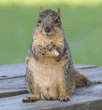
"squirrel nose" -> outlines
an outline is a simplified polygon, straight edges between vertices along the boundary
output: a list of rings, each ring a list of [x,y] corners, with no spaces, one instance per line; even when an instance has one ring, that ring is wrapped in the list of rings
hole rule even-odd
[[[45,32],[49,33],[51,30],[49,27],[46,27],[45,30]]]

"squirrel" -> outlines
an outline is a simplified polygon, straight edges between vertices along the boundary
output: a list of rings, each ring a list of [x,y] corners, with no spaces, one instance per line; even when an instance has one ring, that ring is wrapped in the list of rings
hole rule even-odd
[[[80,87],[89,86],[93,85],[93,83],[81,70],[74,67],[73,64],[70,49],[68,44],[65,38],[65,34],[63,29],[61,19],[61,15],[59,7],[56,8],[56,11],[54,11],[50,9],[43,11],[42,7],[40,7],[39,12],[39,16],[37,25],[34,30],[32,34],[32,36],[33,38],[29,48],[27,56],[25,60],[26,66],[27,64],[26,75],[26,85],[28,90],[32,95],[32,97],[25,97],[21,100],[24,102],[34,102],[40,100],[41,97],[41,99],[50,100],[58,100],[62,102],[63,101],[64,102],[69,101],[70,95],[74,90],[76,86]]]

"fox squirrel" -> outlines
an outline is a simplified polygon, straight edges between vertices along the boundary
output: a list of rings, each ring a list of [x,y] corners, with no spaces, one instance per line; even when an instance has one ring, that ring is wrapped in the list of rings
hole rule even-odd
[[[39,13],[39,17],[37,25],[32,34],[33,39],[30,45],[27,56],[25,60],[26,65],[27,63],[26,78],[26,85],[28,90],[32,95],[32,97],[24,97],[22,101],[25,102],[34,102],[38,100],[40,100],[40,98],[44,99],[51,100],[68,101],[69,99],[70,94],[74,91],[76,85],[77,86],[81,87],[86,86],[93,85],[93,82],[80,70],[73,67],[73,66],[70,49],[67,42],[65,38],[64,29],[63,31],[60,13],[60,10],[57,6],[56,11],[54,11],[50,9],[43,11],[42,7],[40,7]]]

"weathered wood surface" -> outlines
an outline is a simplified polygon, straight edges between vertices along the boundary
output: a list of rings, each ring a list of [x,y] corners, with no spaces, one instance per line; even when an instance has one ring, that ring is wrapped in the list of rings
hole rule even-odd
[[[14,78],[20,77],[24,77],[25,76],[26,66],[27,68],[26,64],[22,63],[20,63],[18,64],[5,65],[1,65],[0,68],[0,79]]]
[[[27,93],[26,88],[25,81],[25,77],[26,65],[24,64],[20,64],[20,67],[19,64],[13,64],[11,65],[4,65],[7,67],[0,68],[1,70],[2,68],[2,72],[0,71],[1,80],[0,81],[0,97],[4,97],[11,96],[13,93],[13,95],[22,93],[22,92],[21,91],[23,91],[23,93],[26,93]],[[97,82],[100,81],[101,83],[102,77],[100,79],[100,76],[102,76],[101,72],[102,70],[102,68],[93,68],[91,67],[95,67],[93,64],[92,66],[88,66],[92,69],[84,69],[81,71],[85,72],[86,75],[89,76],[90,79]],[[75,67],[86,68],[84,67],[88,68],[89,67],[86,65],[82,65],[76,64]],[[5,73],[7,77],[5,80],[4,77],[2,79],[3,73]],[[13,74],[14,71],[15,73],[15,70],[17,71],[16,72],[16,74]],[[8,71],[9,70],[9,72],[10,73],[6,74]],[[24,70],[21,69],[23,68]],[[4,68],[4,72],[3,70]],[[13,67],[14,65],[14,68]],[[10,68],[10,71],[9,69]],[[18,69],[16,69],[15,69],[16,68]],[[24,77],[21,77],[22,76]],[[15,94],[14,93],[15,91]]]
[[[26,90],[25,81],[25,77],[26,65],[24,64],[12,64],[10,65],[4,65],[0,66],[0,97],[8,97],[6,98],[0,98],[0,110],[5,110],[3,109],[12,110],[30,110],[41,109],[41,108],[44,110],[44,109],[55,110],[67,110],[65,109],[72,110],[102,110],[98,107],[102,108],[102,67],[98,67],[94,65],[83,65],[77,64],[73,65],[77,68],[83,69],[81,70],[93,81],[97,81],[95,82],[99,83],[92,86],[84,87],[80,88],[76,88],[74,94],[71,95],[70,100],[69,102],[60,102],[56,100],[52,101],[41,100],[33,103],[23,103],[21,102],[23,97],[26,96],[32,96],[29,94],[25,94],[29,92]],[[25,95],[20,95],[20,94],[24,94]],[[97,109],[94,108],[95,106]],[[9,97],[12,96],[14,97]],[[56,109],[54,108],[57,107]],[[16,95],[18,96],[15,96]],[[93,106],[93,109],[92,107]]]
[[[87,87],[77,88],[74,93],[74,94],[71,95],[70,100],[71,101],[65,102],[59,102],[58,100],[50,101],[44,100],[40,100],[36,102],[32,103],[22,103],[22,98],[25,96],[32,96],[29,94],[27,94],[16,96],[11,97],[3,98],[0,99],[0,110],[102,110],[102,84],[98,84],[96,85]]]

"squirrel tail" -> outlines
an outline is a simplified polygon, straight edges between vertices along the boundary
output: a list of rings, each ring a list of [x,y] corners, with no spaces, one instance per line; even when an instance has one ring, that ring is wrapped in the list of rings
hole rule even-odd
[[[94,84],[96,83],[90,79],[89,78],[89,77],[85,75],[86,74],[79,69],[75,68],[74,67],[75,80],[76,87],[81,87],[90,86]]]

